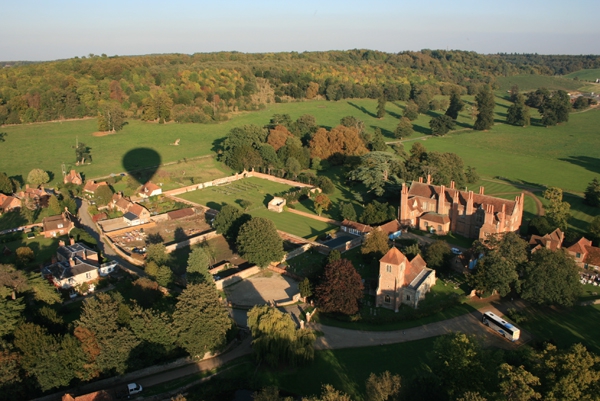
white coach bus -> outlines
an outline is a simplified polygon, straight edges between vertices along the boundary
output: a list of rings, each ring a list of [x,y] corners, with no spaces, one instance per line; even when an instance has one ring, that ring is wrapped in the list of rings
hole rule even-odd
[[[484,312],[482,319],[482,323],[493,329],[498,332],[506,338],[512,341],[517,341],[520,337],[520,331],[517,327],[503,319],[491,312]]]

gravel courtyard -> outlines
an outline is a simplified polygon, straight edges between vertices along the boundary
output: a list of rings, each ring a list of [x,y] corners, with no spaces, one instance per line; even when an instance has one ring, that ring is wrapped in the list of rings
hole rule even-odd
[[[235,305],[249,306],[265,304],[269,301],[282,302],[291,301],[293,296],[299,292],[298,283],[292,279],[270,271],[266,271],[252,276],[224,289],[230,302]]]

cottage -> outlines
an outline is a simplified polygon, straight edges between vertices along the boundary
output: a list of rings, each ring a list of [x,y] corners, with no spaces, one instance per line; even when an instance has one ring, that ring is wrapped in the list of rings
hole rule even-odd
[[[414,308],[418,308],[418,302],[425,298],[431,287],[435,285],[436,281],[435,271],[426,267],[426,263],[419,254],[410,261],[397,248],[393,247],[380,260],[380,268],[376,302],[377,306],[397,311],[402,304],[406,304]]]
[[[78,286],[98,279],[98,254],[94,251],[82,244],[76,243],[71,239],[71,244],[67,246],[61,241],[60,245],[57,251],[56,260],[50,265],[42,268],[42,276],[48,279],[56,288],[70,289]]]
[[[139,196],[143,198],[146,198],[159,195],[162,194],[162,188],[151,182],[148,182],[141,187],[139,192]]]
[[[531,247],[531,254],[538,250],[544,248],[552,250],[556,250],[561,248],[564,240],[564,233],[558,228],[551,233],[550,233],[543,236],[533,235],[530,237],[529,244]]]
[[[150,213],[146,208],[139,204],[132,203],[127,210],[128,213],[131,213],[137,216],[141,224],[147,223],[150,219]]]
[[[33,205],[37,208],[43,207],[47,207],[50,196],[53,194],[53,191],[45,189],[42,185],[38,188],[32,188],[26,183],[25,189],[17,193],[16,197],[27,202],[29,205]]]
[[[108,185],[106,182],[100,182],[96,183],[95,181],[91,180],[86,182],[83,191],[86,192],[90,194],[94,194],[98,187]]]
[[[567,251],[575,260],[575,261],[580,267],[597,270],[600,269],[600,248],[593,246],[591,241],[583,237],[580,240],[568,248],[567,247]]]
[[[44,218],[42,222],[44,234],[45,238],[51,238],[63,235],[67,235],[74,226],[73,222],[69,220],[69,219],[64,212],[60,215],[49,217]]]
[[[13,211],[19,210],[21,207],[21,202],[18,198],[0,193],[0,214],[8,212]]]
[[[133,204],[130,200],[124,197],[121,192],[116,192],[118,193],[113,194],[112,198],[108,205],[107,205],[109,209],[116,210],[122,213],[126,213]]]
[[[443,185],[431,185],[431,175],[427,175],[427,183],[421,177],[418,182],[413,181],[409,189],[403,182],[400,197],[399,220],[402,225],[418,228],[422,230],[444,235],[451,231],[469,238],[483,239],[493,234],[518,231],[522,221],[524,195],[517,196],[514,201],[484,195],[484,187],[480,187],[478,194],[468,191],[456,190],[453,180],[448,188]]]
[[[347,232],[351,234],[362,236],[369,233],[374,229],[371,226],[351,221],[346,219],[342,221],[340,228],[342,231]]]
[[[81,175],[74,170],[70,170],[70,172],[64,176],[63,183],[66,184],[82,185],[83,181]]]

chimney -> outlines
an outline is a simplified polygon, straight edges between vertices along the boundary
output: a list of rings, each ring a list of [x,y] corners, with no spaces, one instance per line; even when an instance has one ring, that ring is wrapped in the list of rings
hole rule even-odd
[[[480,195],[484,195],[484,188],[485,187],[481,186],[479,188],[479,193]]]
[[[427,184],[431,184],[432,183],[431,176],[430,174],[427,174]]]
[[[455,182],[453,181],[451,181],[450,186],[451,189],[455,189]]]
[[[74,245],[75,244],[75,240],[74,237],[70,237],[70,245]]]
[[[73,267],[75,266],[75,262],[73,258],[70,258],[69,261],[70,266]]]
[[[419,183],[423,183],[423,177],[419,177]]]
[[[550,249],[551,242],[548,238],[545,242],[545,247],[548,249]]]
[[[446,198],[445,189],[446,189],[444,185],[440,185],[440,192],[438,202],[438,208],[437,213],[442,214],[447,214],[445,213],[446,205],[446,201],[445,203]]]
[[[62,240],[60,240],[59,243],[59,247],[62,247],[60,246],[64,247],[66,245],[64,241]]]

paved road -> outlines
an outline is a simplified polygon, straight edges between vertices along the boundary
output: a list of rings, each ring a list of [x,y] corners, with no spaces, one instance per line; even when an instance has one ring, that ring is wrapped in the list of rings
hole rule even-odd
[[[100,253],[110,259],[115,260],[122,266],[134,272],[141,277],[145,277],[146,273],[138,267],[133,265],[118,255],[111,247],[101,240],[100,235],[96,230],[96,226],[92,220],[92,219],[87,211],[89,206],[86,200],[77,199],[78,212],[79,222],[82,228],[84,228],[97,242]]]

